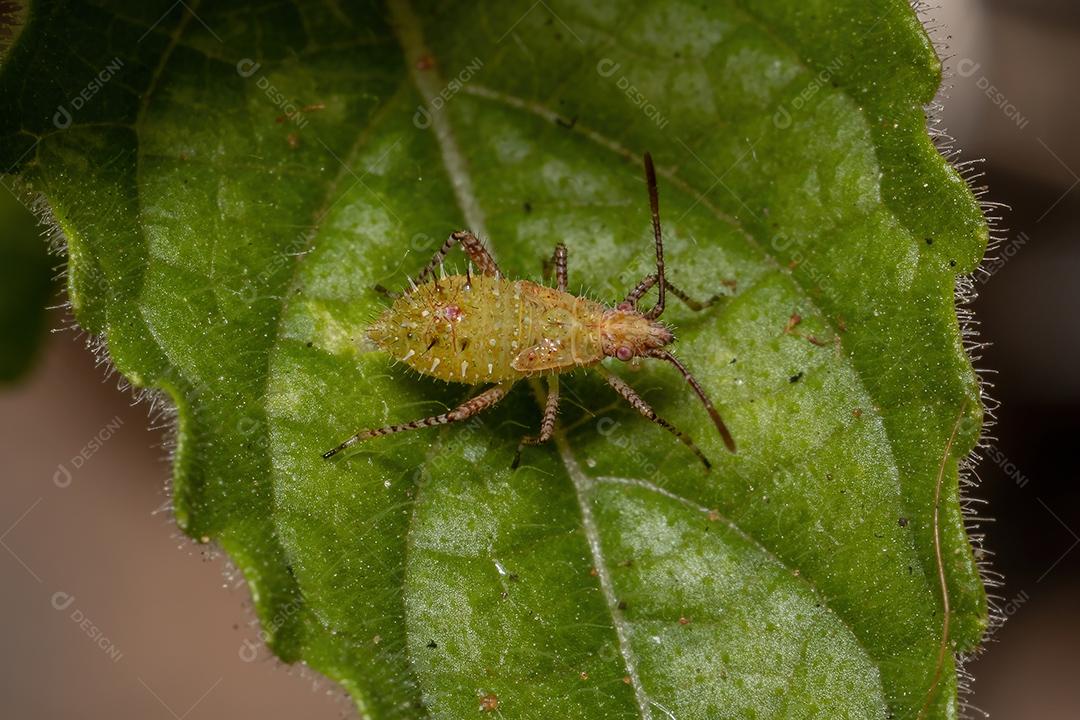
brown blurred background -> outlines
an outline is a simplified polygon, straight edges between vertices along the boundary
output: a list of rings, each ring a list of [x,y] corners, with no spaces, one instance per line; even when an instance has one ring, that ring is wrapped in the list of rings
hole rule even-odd
[[[0,466],[4,473],[0,523],[0,615],[7,620],[0,686],[5,718],[273,718],[350,716],[351,708],[338,688],[299,669],[281,667],[262,650],[251,660],[255,630],[244,590],[230,588],[222,564],[179,537],[162,507],[168,473],[160,430],[148,429],[147,405],[131,407],[130,395],[116,390],[73,331],[50,333],[30,374],[0,390]],[[935,15],[943,21],[954,74],[943,120],[967,159],[983,157],[990,199],[1011,205],[1000,224],[1005,240],[975,305],[984,340],[993,342],[977,365],[997,372],[985,375],[1000,406],[976,496],[989,500],[988,549],[996,553],[994,568],[1005,575],[1000,604],[1010,618],[968,669],[976,676],[971,704],[1000,718],[1080,718],[1080,613],[1080,490],[1072,444],[1080,433],[1080,243],[1080,107],[1074,75],[1080,64],[1080,6],[1071,0],[952,0]],[[0,189],[0,218],[5,235],[35,232],[12,197]],[[49,328],[67,324],[61,311],[50,313]]]

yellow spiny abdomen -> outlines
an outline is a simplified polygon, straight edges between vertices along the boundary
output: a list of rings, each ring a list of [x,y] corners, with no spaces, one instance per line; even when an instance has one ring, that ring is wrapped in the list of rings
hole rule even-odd
[[[512,380],[543,372],[555,372],[598,363],[603,357],[598,327],[605,308],[601,304],[528,281],[512,281],[490,276],[450,276],[422,284],[398,299],[370,328],[367,335],[382,349],[423,374],[449,381],[471,384]]]

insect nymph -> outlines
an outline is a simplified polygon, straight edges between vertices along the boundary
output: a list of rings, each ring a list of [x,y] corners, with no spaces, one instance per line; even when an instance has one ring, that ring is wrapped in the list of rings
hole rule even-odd
[[[454,232],[405,291],[368,330],[368,337],[384,350],[422,374],[445,380],[473,385],[492,384],[451,411],[406,423],[361,431],[322,455],[325,459],[358,442],[385,435],[466,420],[500,401],[518,380],[544,375],[548,382],[548,394],[539,435],[523,438],[514,461],[515,468],[523,446],[547,442],[553,434],[559,402],[559,374],[584,367],[593,368],[642,415],[666,429],[689,447],[708,468],[709,461],[689,437],[659,416],[626,382],[599,363],[610,356],[626,363],[637,358],[658,358],[675,366],[702,402],[729,450],[734,451],[734,442],[721,417],[693,375],[666,348],[675,341],[672,331],[659,321],[669,291],[694,310],[703,310],[718,298],[699,303],[666,280],[655,168],[648,152],[644,157],[656,252],[656,272],[643,278],[621,303],[612,307],[567,292],[567,249],[557,243],[552,260],[557,288],[550,288],[527,280],[505,280],[491,255],[474,235],[466,231]],[[437,277],[445,257],[459,243],[480,273]],[[645,312],[637,304],[654,285],[657,290],[657,302]]]

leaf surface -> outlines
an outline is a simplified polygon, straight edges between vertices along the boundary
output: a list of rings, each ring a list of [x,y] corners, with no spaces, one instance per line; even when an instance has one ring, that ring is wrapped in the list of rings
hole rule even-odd
[[[963,351],[953,299],[955,278],[978,264],[988,233],[975,199],[927,138],[923,110],[940,82],[940,64],[920,23],[905,1],[756,2],[360,4],[268,3],[251,9],[215,4],[41,2],[0,73],[0,92],[15,101],[0,114],[0,158],[44,193],[69,240],[71,298],[83,326],[106,337],[115,364],[137,385],[165,389],[180,409],[173,500],[184,532],[220,543],[245,573],[271,648],[286,661],[302,660],[342,683],[370,718],[469,717],[495,701],[505,718],[954,717],[957,703],[953,650],[972,650],[986,626],[986,601],[958,502],[957,462],[974,444],[982,415],[977,380]],[[556,240],[568,244],[572,290],[614,303],[651,268],[651,236],[639,157],[646,148],[657,158],[670,279],[698,298],[722,292],[724,301],[697,315],[670,301],[679,354],[716,400],[739,444],[729,455],[686,386],[668,367],[616,368],[664,415],[695,438],[716,465],[706,474],[684,447],[623,405],[589,372],[565,377],[560,431],[551,447],[527,449],[521,469],[509,468],[518,439],[539,424],[536,389],[523,382],[500,407],[465,425],[380,438],[329,464],[319,454],[355,430],[435,414],[469,396],[469,389],[416,377],[364,342],[364,329],[386,304],[372,286],[402,287],[451,231],[468,226],[487,239],[507,276],[537,277]],[[939,493],[938,543],[951,611],[946,647],[934,519]],[[54,122],[60,105],[73,116],[69,127]]]

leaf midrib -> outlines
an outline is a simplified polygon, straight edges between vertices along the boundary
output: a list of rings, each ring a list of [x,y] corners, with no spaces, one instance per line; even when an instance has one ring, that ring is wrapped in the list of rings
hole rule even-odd
[[[615,593],[611,572],[603,552],[599,531],[592,513],[589,496],[594,486],[594,481],[582,471],[563,432],[557,429],[552,439],[569,478],[573,485],[581,516],[582,530],[588,545],[597,574],[601,592],[611,618],[621,656],[634,693],[639,712],[644,720],[652,720],[650,701],[638,674],[636,658],[629,640],[629,630],[618,606],[619,601]],[[541,382],[532,378],[529,382],[539,407],[543,405],[539,392]]]
[[[554,438],[567,475],[574,487],[584,534],[597,571],[601,591],[611,618],[626,673],[631,682],[639,715],[644,720],[652,720],[649,700],[639,676],[624,621],[617,607],[618,601],[614,594],[610,572],[603,554],[598,531],[587,499],[593,483],[580,469],[564,436],[559,431]],[[483,237],[487,237],[482,209],[474,192],[464,159],[458,149],[446,112],[433,114],[432,122],[445,170],[453,188],[455,199],[469,227]],[[417,61],[423,56],[432,54],[423,41],[422,28],[408,0],[393,0],[390,4],[396,34],[403,49],[411,77],[427,108],[439,85],[437,71],[433,69],[426,76],[419,73]],[[535,394],[540,390],[540,382],[529,380]],[[411,534],[416,511],[410,516],[409,529]],[[488,248],[494,254],[489,237]]]

